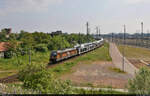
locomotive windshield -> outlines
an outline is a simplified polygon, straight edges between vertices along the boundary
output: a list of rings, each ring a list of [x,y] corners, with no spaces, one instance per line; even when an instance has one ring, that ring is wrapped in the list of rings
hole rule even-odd
[[[57,56],[57,52],[56,51],[52,51],[54,52],[51,52],[51,56]]]

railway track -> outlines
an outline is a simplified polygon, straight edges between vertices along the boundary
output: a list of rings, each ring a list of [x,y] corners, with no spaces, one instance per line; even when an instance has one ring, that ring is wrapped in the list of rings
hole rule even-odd
[[[14,74],[16,75],[12,75],[4,78],[0,78],[0,83],[11,83],[18,82],[19,81],[18,76],[18,74]],[[59,62],[55,64],[50,64],[52,65],[48,64],[48,66],[46,66],[47,69],[52,68],[58,65],[59,64],[61,64],[67,61],[61,61],[63,62]]]
[[[10,76],[0,79],[0,83],[11,83],[19,81],[18,78],[18,74],[17,74]]]
[[[19,81],[18,76],[18,74],[17,74],[3,78],[0,78],[0,83],[11,83],[18,82]],[[68,61],[68,59],[65,60],[61,61],[54,64],[48,64],[48,66],[46,66],[47,69],[52,68],[60,64],[64,63]],[[77,58],[79,56],[75,56],[70,58],[69,59],[70,60]],[[79,55],[81,56],[87,54],[85,53],[83,54]],[[100,46],[99,48],[103,46],[104,45]],[[92,50],[89,52],[93,51],[95,50]]]

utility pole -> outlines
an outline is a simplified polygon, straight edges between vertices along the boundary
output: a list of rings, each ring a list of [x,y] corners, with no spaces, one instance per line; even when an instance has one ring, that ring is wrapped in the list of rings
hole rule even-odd
[[[99,26],[99,38],[101,35],[101,30]]]
[[[81,35],[79,31],[79,44],[81,47]]]
[[[87,21],[86,25],[87,29],[87,39],[89,43],[89,23]]]
[[[124,39],[123,37],[124,41],[123,53],[123,57],[122,70],[124,71],[125,59],[125,38],[126,30],[126,26],[124,24]]]
[[[113,32],[112,34],[112,43],[113,41]]]
[[[28,52],[29,56],[29,63],[31,66],[31,48],[29,48],[29,54]]]
[[[96,27],[96,39],[98,39],[98,27]]]
[[[147,48],[149,48],[149,30],[147,30]]]
[[[141,45],[143,48],[143,42],[144,44],[143,39],[143,22],[141,22]]]
[[[135,36],[136,35],[135,37],[136,39],[136,44],[134,45],[138,46],[137,42],[138,40],[138,33],[137,35],[138,31],[137,29],[136,32]]]

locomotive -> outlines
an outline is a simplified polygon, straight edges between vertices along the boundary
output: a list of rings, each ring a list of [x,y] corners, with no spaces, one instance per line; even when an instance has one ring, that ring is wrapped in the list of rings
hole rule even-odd
[[[86,53],[95,49],[98,48],[104,44],[104,41],[102,37],[100,40],[88,43],[86,43],[74,46],[75,47],[63,50],[52,51],[50,55],[50,64],[52,64],[63,60],[68,59],[72,57],[80,55]]]

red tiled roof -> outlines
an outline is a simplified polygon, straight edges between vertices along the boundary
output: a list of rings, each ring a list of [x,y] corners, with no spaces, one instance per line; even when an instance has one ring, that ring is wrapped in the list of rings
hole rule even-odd
[[[7,51],[6,45],[9,43],[6,42],[0,42],[0,52],[5,51]]]

